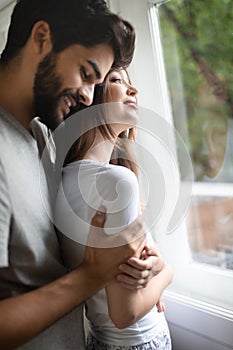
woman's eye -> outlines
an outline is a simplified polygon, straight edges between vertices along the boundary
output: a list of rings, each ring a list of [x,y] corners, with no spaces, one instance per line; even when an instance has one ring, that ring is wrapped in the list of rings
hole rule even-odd
[[[123,80],[124,79],[118,78],[113,78],[112,77],[111,82],[119,84],[122,84]]]

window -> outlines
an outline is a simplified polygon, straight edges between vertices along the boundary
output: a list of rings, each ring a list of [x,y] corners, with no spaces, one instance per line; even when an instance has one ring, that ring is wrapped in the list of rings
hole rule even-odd
[[[223,268],[233,269],[233,184],[233,85],[232,62],[232,32],[233,6],[232,1],[177,1],[173,0],[165,3],[158,8],[162,41],[168,85],[171,98],[175,127],[183,137],[191,154],[195,178],[194,194],[191,208],[188,218],[188,234],[194,260],[219,266]]]
[[[232,39],[233,4],[231,0],[217,1],[172,0],[158,7],[163,48],[166,70],[173,111],[175,126],[186,140],[192,157],[195,176],[196,181],[217,182],[232,182],[233,178],[232,150],[233,102]]]
[[[172,1],[155,1],[149,5],[150,9],[151,33],[153,39],[160,37],[160,44],[156,40],[155,45],[161,45],[162,59],[161,65],[165,69],[167,88],[169,92],[173,122],[176,129],[182,137],[189,151],[192,161],[194,176],[192,202],[183,229],[183,245],[178,247],[176,238],[172,238],[175,249],[183,249],[187,243],[191,256],[186,255],[186,262],[182,253],[182,258],[176,255],[179,266],[176,280],[172,287],[190,296],[194,295],[207,302],[212,301],[216,305],[232,309],[231,296],[232,292],[233,264],[233,137],[233,84],[232,61],[232,31],[233,5],[230,0],[218,1],[170,0]],[[177,151],[180,170],[181,182],[183,179],[182,164]],[[224,298],[217,294],[224,293]]]

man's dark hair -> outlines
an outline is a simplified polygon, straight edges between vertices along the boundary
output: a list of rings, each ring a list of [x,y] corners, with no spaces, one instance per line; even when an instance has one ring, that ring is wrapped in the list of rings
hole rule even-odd
[[[3,64],[8,62],[19,54],[29,38],[33,27],[36,22],[43,20],[49,24],[51,32],[53,47],[54,52],[59,52],[74,44],[78,44],[89,47],[104,43],[110,45],[113,50],[115,59],[112,67],[125,67],[129,65],[133,56],[135,41],[135,30],[129,22],[124,20],[119,16],[110,12],[104,0],[18,0],[11,17],[11,22],[8,33],[8,37],[6,45],[1,57],[1,61]]]

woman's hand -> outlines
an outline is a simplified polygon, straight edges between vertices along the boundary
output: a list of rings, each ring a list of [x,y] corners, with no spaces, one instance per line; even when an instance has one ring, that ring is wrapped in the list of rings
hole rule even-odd
[[[157,246],[155,242],[152,247],[145,246],[141,255],[140,259],[133,257],[128,259],[127,263],[123,264],[119,266],[120,271],[122,272],[117,278],[126,288],[131,289],[136,289],[145,288],[151,279],[159,273],[163,269],[164,265],[164,261],[160,254]]]
[[[156,305],[159,313],[161,312],[165,312],[165,303],[163,297],[161,296]]]

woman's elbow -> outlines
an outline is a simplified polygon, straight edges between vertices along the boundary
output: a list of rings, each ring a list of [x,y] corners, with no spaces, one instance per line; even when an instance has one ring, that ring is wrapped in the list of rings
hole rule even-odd
[[[114,316],[110,315],[110,318],[116,328],[121,329],[127,328],[128,327],[135,323],[136,323],[137,319],[136,315],[128,313],[127,315]]]

